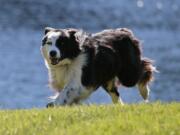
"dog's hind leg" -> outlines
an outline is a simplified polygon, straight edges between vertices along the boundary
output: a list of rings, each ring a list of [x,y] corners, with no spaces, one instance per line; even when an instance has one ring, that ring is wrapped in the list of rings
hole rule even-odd
[[[118,91],[118,89],[115,85],[115,83],[114,79],[110,81],[105,85],[103,87],[106,91],[111,97],[113,103],[115,103],[115,104],[120,102],[122,105],[124,104],[122,100]]]

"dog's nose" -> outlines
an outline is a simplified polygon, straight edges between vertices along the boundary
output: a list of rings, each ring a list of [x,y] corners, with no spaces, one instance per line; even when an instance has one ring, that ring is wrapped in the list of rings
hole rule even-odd
[[[51,57],[56,57],[57,53],[57,52],[53,50],[52,51],[51,50],[49,54],[50,56]]]

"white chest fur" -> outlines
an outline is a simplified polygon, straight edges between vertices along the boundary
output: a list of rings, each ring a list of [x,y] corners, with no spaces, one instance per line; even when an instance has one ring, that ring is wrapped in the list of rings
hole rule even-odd
[[[60,90],[63,89],[64,85],[69,81],[72,75],[69,73],[68,74],[69,70],[68,72],[68,66],[66,65],[65,65],[55,68],[49,70],[49,80],[50,86],[54,89],[58,91],[62,91]]]
[[[64,64],[63,60],[60,65],[54,67],[50,67],[48,68],[49,72],[49,80],[50,86],[54,89],[58,91],[61,91],[66,85],[72,81],[76,82],[76,85],[81,85],[81,78],[82,72],[82,68],[85,63],[85,60],[86,58],[84,54],[82,54],[70,62],[69,60],[68,64]],[[67,62],[67,58],[65,61]]]

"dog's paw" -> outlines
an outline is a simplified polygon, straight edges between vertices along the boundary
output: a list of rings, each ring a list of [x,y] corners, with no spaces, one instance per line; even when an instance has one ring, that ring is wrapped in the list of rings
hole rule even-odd
[[[46,107],[47,108],[51,108],[55,106],[54,102],[51,102],[47,104]]]

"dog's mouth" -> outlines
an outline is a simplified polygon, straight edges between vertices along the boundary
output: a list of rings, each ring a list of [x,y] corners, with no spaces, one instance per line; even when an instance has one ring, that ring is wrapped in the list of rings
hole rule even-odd
[[[60,59],[58,58],[50,58],[52,66],[53,65],[57,65],[59,63]]]

